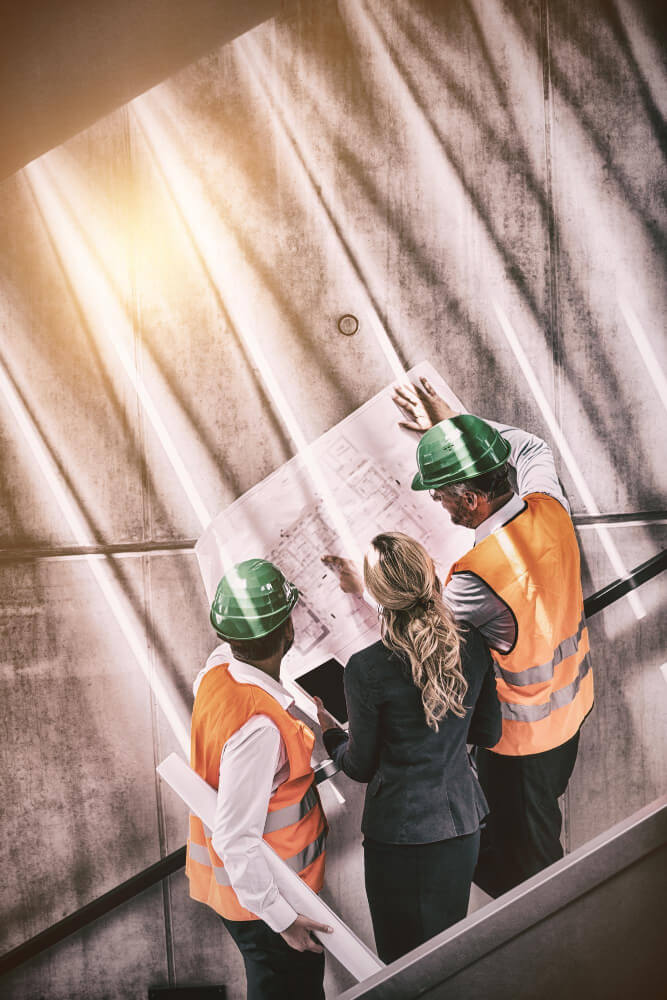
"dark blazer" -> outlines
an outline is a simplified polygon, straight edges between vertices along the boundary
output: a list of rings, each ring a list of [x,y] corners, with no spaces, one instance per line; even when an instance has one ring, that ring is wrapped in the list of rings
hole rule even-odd
[[[490,654],[484,639],[474,627],[463,624],[462,669],[467,680],[466,715],[462,719],[450,713],[441,720],[438,733],[427,727],[420,693],[412,681],[409,664],[378,641],[350,658],[343,677],[349,718],[349,736],[341,729],[326,730],[324,740],[328,753],[349,777],[368,784],[362,823],[363,834],[383,843],[406,844],[428,843],[476,832],[489,807],[469,762],[466,742],[492,747],[501,737],[501,718]]]

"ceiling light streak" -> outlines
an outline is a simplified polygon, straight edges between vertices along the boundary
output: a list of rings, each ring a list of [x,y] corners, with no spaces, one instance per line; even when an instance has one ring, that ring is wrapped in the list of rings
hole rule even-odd
[[[224,236],[235,259],[243,258],[232,231],[223,232],[211,205],[200,192],[149,105],[149,99],[145,96],[134,101],[132,107],[166,178],[187,234],[193,243],[214,288],[233,320],[235,329],[271,400],[317,492],[321,496],[330,519],[344,547],[345,554],[360,562],[362,553],[306,439],[285,394],[275,376],[270,363],[253,332],[254,318],[248,311],[247,295],[238,289],[239,275],[224,268]]]
[[[280,96],[280,88],[270,86],[270,69],[266,64],[266,60],[257,43],[249,37],[244,37],[237,42],[238,47],[244,52],[245,58],[244,62],[268,105],[277,118],[297,168],[319,204],[328,225],[335,235],[340,248],[365,298],[369,312],[368,318],[371,330],[395,378],[400,382],[407,382],[407,373],[384,327],[363,274],[346,243],[332,211],[315,181],[316,169],[308,153],[309,145],[302,137],[300,142],[296,134],[298,127],[290,118],[284,102]]]
[[[108,561],[93,556],[87,558],[88,564],[113,616],[126,640],[183,752],[189,755],[189,715],[168,690],[165,681],[150,660],[144,637],[144,631],[120,590]],[[0,389],[25,439],[31,453],[44,477],[69,528],[78,544],[84,546],[95,544],[86,519],[65,483],[54,459],[5,368],[4,363],[0,362]]]
[[[504,311],[497,302],[493,301],[493,307],[501,329],[526,379],[556,445],[589,514],[600,515],[600,511],[577,462],[534,373],[533,369]],[[614,570],[620,579],[630,575],[606,527],[596,525],[595,529]],[[637,619],[645,618],[646,612],[638,595],[631,590],[627,598]]]
[[[58,246],[63,266],[67,268],[72,286],[81,297],[92,329],[102,334],[112,347],[150,422],[181,486],[203,530],[210,524],[212,518],[184,462],[162,417],[137,369],[136,362],[127,345],[134,342],[134,329],[101,266],[96,264],[81,235],[66,211],[42,162],[36,161],[26,168],[26,176],[56,245]]]
[[[619,297],[619,307],[634,341],[638,351],[646,367],[647,372],[653,383],[663,407],[667,410],[667,379],[650,342],[635,312],[626,299]]]

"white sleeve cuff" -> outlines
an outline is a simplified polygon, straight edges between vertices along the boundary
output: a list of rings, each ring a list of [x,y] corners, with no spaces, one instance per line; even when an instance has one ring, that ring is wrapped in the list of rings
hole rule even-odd
[[[262,911],[261,918],[274,932],[280,933],[290,926],[299,915],[288,902],[283,897],[279,896],[276,900]]]

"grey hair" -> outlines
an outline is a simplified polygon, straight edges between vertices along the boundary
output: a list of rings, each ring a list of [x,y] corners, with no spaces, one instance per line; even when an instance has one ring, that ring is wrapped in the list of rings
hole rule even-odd
[[[436,488],[443,492],[450,492],[460,497],[469,492],[483,495],[489,499],[494,499],[507,493],[512,490],[508,477],[508,467],[505,463],[499,468],[464,481],[449,484]]]

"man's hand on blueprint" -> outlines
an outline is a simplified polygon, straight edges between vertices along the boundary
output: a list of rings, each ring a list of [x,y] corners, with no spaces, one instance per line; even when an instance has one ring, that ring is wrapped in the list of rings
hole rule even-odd
[[[410,419],[398,422],[400,427],[422,434],[434,425],[457,414],[433,388],[425,377],[420,378],[421,385],[410,383],[396,386],[392,399],[403,415]]]
[[[356,565],[352,560],[330,555],[325,555],[320,558],[322,562],[338,575],[339,585],[344,593],[350,593],[359,595],[363,595],[364,585],[361,575]]]

